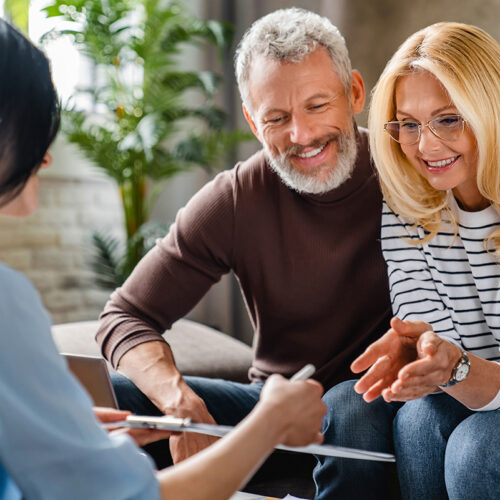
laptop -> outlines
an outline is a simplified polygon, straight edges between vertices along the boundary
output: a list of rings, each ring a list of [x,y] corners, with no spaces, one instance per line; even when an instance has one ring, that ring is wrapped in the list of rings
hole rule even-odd
[[[94,405],[101,407],[118,408],[117,402],[110,378],[106,362],[103,358],[95,356],[87,356],[62,353],[67,362],[69,369],[75,376],[87,391],[93,401]]]

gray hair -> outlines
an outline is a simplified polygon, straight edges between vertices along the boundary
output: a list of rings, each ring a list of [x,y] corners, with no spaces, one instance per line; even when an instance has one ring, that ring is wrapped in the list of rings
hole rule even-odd
[[[352,68],[344,38],[339,31],[327,18],[306,10],[298,8],[290,8],[277,10],[255,21],[244,35],[236,51],[235,58],[235,67],[236,77],[242,101],[248,108],[249,100],[249,90],[247,86],[252,58],[259,55],[286,62],[299,62],[305,57],[315,51],[319,45],[328,50],[339,77],[347,93],[350,91],[352,80]]]

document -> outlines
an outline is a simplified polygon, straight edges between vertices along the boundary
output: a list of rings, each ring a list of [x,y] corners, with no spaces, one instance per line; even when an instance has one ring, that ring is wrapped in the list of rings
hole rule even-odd
[[[154,417],[134,415],[129,415],[125,421],[117,422],[106,425],[109,427],[133,427],[169,430],[179,432],[191,432],[205,434],[220,437],[224,436],[234,428],[230,426],[226,426],[209,424],[204,424],[192,422],[190,418],[179,418],[166,415],[159,417]],[[294,452],[318,455],[375,461],[390,462],[395,462],[395,457],[391,454],[343,447],[330,445],[319,445],[314,444],[302,447],[292,447],[281,445],[277,446],[276,449],[284,450]]]

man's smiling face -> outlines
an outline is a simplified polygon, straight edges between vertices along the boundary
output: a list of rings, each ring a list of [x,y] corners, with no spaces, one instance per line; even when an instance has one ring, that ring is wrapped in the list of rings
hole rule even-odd
[[[271,165],[278,173],[286,184],[300,192],[323,193],[333,189],[349,178],[356,158],[356,145],[353,127],[353,113],[361,112],[364,102],[364,88],[360,75],[353,71],[353,83],[348,96],[326,49],[318,48],[299,62],[283,62],[257,55],[252,61],[248,84],[250,109],[243,109],[253,131],[268,153]]]

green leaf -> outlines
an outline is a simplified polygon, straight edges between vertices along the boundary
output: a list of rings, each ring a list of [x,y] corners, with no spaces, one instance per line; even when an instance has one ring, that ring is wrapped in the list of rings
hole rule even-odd
[[[29,12],[30,0],[4,0],[4,9],[6,16],[11,19],[12,23],[22,30],[25,35],[28,36],[29,24]]]
[[[156,191],[148,193],[146,180],[161,181],[193,168],[213,168],[221,166],[221,160],[237,143],[252,136],[247,133],[224,131],[226,120],[224,111],[213,103],[222,79],[215,72],[184,69],[185,47],[190,44],[190,50],[205,51],[210,47],[220,50],[229,46],[233,30],[230,25],[213,20],[206,21],[193,16],[184,3],[165,0],[50,0],[45,12],[51,17],[58,17],[65,23],[52,31],[46,38],[67,38],[94,63],[94,87],[77,89],[75,93],[89,95],[96,113],[86,113],[67,107],[63,114],[62,129],[70,142],[77,145],[85,156],[99,169],[115,180],[120,188],[125,219],[125,233],[129,236],[123,247],[101,236],[94,244],[99,250],[99,280],[103,283],[117,283],[131,271],[148,245],[141,228],[147,219]]]
[[[102,288],[111,290],[123,284],[126,277],[122,271],[123,251],[117,238],[110,235],[105,234],[101,231],[94,231],[91,236],[91,242],[92,246],[89,264],[94,272],[94,279],[97,285]]]

